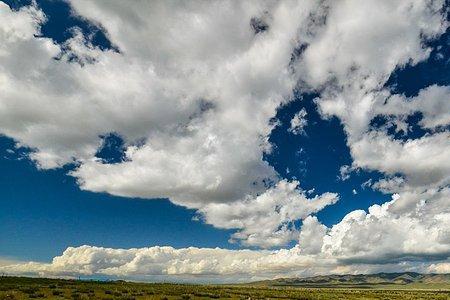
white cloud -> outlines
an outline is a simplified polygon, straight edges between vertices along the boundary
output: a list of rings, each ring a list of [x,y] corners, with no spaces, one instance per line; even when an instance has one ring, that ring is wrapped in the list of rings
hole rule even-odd
[[[297,112],[291,120],[290,123],[290,128],[287,130],[295,135],[303,134],[307,134],[306,133],[304,128],[307,126],[308,122],[306,118],[307,113],[305,109],[303,108],[298,112]]]
[[[428,271],[431,273],[439,273],[446,274],[450,273],[450,263],[448,262],[441,262],[443,263],[439,263],[433,264],[428,267]]]
[[[362,4],[354,1],[345,1],[328,14],[328,26],[320,33],[316,43],[312,43],[304,55],[305,59],[299,63],[314,71],[302,73],[303,79],[314,88],[323,90],[316,102],[323,117],[337,116],[344,125],[353,161],[352,168],[361,168],[380,171],[390,176],[400,174],[404,177],[405,185],[424,188],[448,186],[450,173],[448,159],[450,148],[448,131],[429,134],[417,139],[397,140],[387,134],[386,128],[370,128],[371,120],[378,115],[388,117],[398,130],[408,131],[404,118],[416,112],[422,113],[423,117],[419,125],[426,129],[434,129],[448,124],[447,100],[449,96],[447,87],[431,86],[422,90],[416,97],[408,99],[400,95],[393,95],[383,87],[392,72],[397,68],[403,68],[406,64],[413,65],[429,56],[430,49],[424,46],[423,41],[441,34],[448,26],[443,16],[439,11],[442,6],[442,1],[396,3],[375,1]],[[341,169],[344,179],[346,169]]]
[[[299,248],[293,248],[289,250],[266,251],[260,250],[229,250],[217,248],[197,248],[193,247],[180,249],[175,249],[171,247],[156,247],[128,249],[116,249],[87,246],[83,246],[75,248],[68,247],[61,256],[55,257],[51,263],[38,263],[18,264],[7,267],[0,267],[0,271],[10,274],[39,274],[43,276],[49,276],[62,275],[66,276],[87,275],[105,275],[123,277],[137,277],[150,278],[157,275],[170,275],[174,278],[188,274],[192,280],[196,280],[225,275],[230,278],[247,280],[255,276],[273,276],[282,272],[310,267],[316,264],[313,258],[298,255]]]
[[[242,229],[232,235],[232,240],[243,240],[243,244],[250,246],[270,247],[274,245],[285,245],[292,240],[294,240],[298,234],[294,221],[307,218],[310,215],[319,211],[328,205],[334,204],[338,199],[337,194],[327,193],[307,199],[305,192],[298,189],[299,181],[288,182],[282,179],[274,188],[271,188],[255,198],[248,198],[241,202],[229,203],[211,203],[199,210],[204,216],[205,222],[220,228],[230,229],[235,228]]]
[[[449,206],[450,188],[435,190],[429,190],[425,192],[406,192],[394,195],[393,200],[382,205],[374,205],[370,207],[368,213],[362,210],[352,212],[346,215],[339,224],[333,225],[325,237],[322,251],[330,256],[343,260],[358,262],[380,262],[422,259],[435,257],[437,259],[450,256],[450,211]]]
[[[327,26],[319,34],[315,41],[305,52],[303,61],[299,62],[305,68],[312,71],[302,73],[303,79],[314,88],[324,89],[317,101],[321,112],[325,116],[336,116],[340,118],[346,130],[350,144],[368,129],[369,123],[373,116],[372,111],[374,106],[378,103],[383,103],[388,94],[386,91],[380,91],[393,71],[408,64],[413,65],[429,56],[430,49],[424,46],[423,41],[434,37],[442,33],[447,27],[444,16],[440,12],[443,1],[404,1],[400,3],[389,1],[371,1],[362,3],[357,1],[342,1],[330,10],[327,19]]]
[[[386,100],[386,104],[377,106],[376,112],[386,116],[395,116],[401,119],[416,112],[420,112],[423,117],[419,123],[422,128],[429,129],[433,129],[446,126],[450,124],[450,87],[446,86],[441,86],[433,85],[421,90],[417,96],[411,98],[407,98],[402,95],[393,95]]]
[[[307,20],[310,11],[315,8],[311,1],[296,5],[285,2],[274,5],[250,2],[237,5],[230,2],[196,3],[181,6],[163,2],[130,6],[118,1],[113,5],[100,2],[73,1],[74,9],[83,16],[101,23],[126,58],[137,61],[141,65],[151,65],[154,81],[144,76],[145,81],[153,82],[169,95],[155,95],[162,99],[154,104],[154,96],[146,101],[153,105],[150,109],[160,116],[142,130],[147,143],[141,147],[130,147],[127,152],[128,162],[112,165],[106,165],[99,161],[87,160],[72,174],[77,177],[82,188],[93,191],[102,191],[117,195],[150,198],[169,197],[173,202],[192,208],[201,208],[206,203],[215,202],[228,203],[261,193],[267,188],[263,181],[278,181],[277,174],[262,158],[264,152],[270,149],[267,138],[273,126],[268,123],[275,114],[277,107],[291,96],[296,80],[295,75],[288,70],[291,52],[296,45],[297,28]],[[255,36],[249,24],[252,17],[262,14],[268,9],[270,17],[269,31]],[[199,98],[211,102],[211,109],[202,113],[199,108]],[[174,107],[180,107],[182,115],[167,119]],[[143,32],[136,30],[134,22],[139,22]],[[148,94],[148,83],[142,85],[142,89]],[[117,75],[123,77],[124,69]]]
[[[7,274],[68,277],[66,276],[109,276],[115,278],[124,278],[146,280],[184,280],[192,282],[232,282],[258,280],[283,276],[310,276],[319,274],[368,273],[387,271],[445,272],[446,264],[415,261],[396,260],[391,257],[385,261],[370,261],[371,256],[365,257],[358,256],[350,257],[345,254],[330,251],[329,237],[344,239],[346,250],[350,247],[362,247],[359,238],[367,238],[362,227],[359,232],[364,235],[352,236],[349,229],[352,225],[348,222],[362,221],[358,216],[347,216],[339,226],[348,228],[343,232],[334,228],[330,231],[313,216],[304,220],[304,226],[300,236],[300,243],[305,242],[305,247],[300,246],[272,251],[264,250],[230,250],[218,248],[199,248],[193,247],[177,249],[157,246],[147,248],[115,249],[89,246],[71,247],[67,248],[62,255],[54,258],[51,263],[30,262],[0,266],[0,271]],[[386,235],[380,235],[385,229],[384,227],[369,238],[367,248],[375,247],[377,242],[391,249],[406,242],[411,249],[418,245],[410,244],[405,236],[398,235],[400,242]],[[415,249],[415,255],[424,250],[427,255],[431,253],[427,249],[428,244]],[[372,211],[365,219],[366,226],[370,219],[379,213]],[[419,229],[411,234],[411,236],[418,233]],[[405,234],[408,228],[401,229]],[[374,254],[375,250],[367,254]],[[382,252],[383,255],[391,253]]]
[[[299,236],[299,244],[301,245],[301,249],[302,253],[309,254],[316,254],[320,253],[323,245],[323,239],[327,232],[327,227],[318,221],[317,217],[308,216],[303,222],[301,230]]]
[[[21,145],[33,148],[32,158],[42,168],[55,168],[75,160],[80,166],[70,174],[76,177],[82,189],[129,197],[168,198],[175,203],[191,208],[199,209],[210,203],[231,203],[258,196],[269,187],[266,182],[277,183],[280,179],[274,169],[262,160],[263,154],[271,149],[267,139],[273,127],[270,122],[278,107],[290,99],[298,76],[289,69],[290,55],[297,43],[299,27],[308,22],[309,14],[318,8],[314,1],[269,3],[249,2],[216,2],[175,5],[166,1],[128,5],[120,1],[110,2],[73,1],[74,12],[102,25],[111,41],[120,48],[120,53],[98,49],[76,31],[74,37],[65,43],[66,52],[47,38],[37,38],[43,18],[35,7],[14,12],[2,3],[0,9],[4,17],[20,21],[0,24],[2,50],[0,73],[2,88],[0,111],[0,133],[13,138]],[[93,157],[101,144],[100,136],[110,132],[118,133],[126,142],[126,161],[111,165]],[[268,13],[269,30],[255,35],[250,25],[251,18]],[[76,55],[83,65],[67,61],[70,55]],[[139,146],[133,146],[138,141],[145,141]]]
[[[400,173],[406,176],[407,183],[415,187],[419,187],[440,186],[449,184],[450,176],[450,161],[446,158],[450,157],[450,132],[442,132],[431,135],[427,135],[417,139],[410,139],[406,141],[397,140],[389,136],[384,131],[371,131],[366,134],[359,140],[351,145],[351,152],[354,159],[354,164],[364,168],[378,170],[389,175],[393,175]]]
[[[328,14],[327,27],[319,33],[320,39],[310,45],[304,55],[305,59],[299,63],[312,72],[303,72],[302,77],[314,89],[322,92],[316,100],[321,114],[325,117],[338,116],[347,134],[347,141],[353,160],[352,167],[380,171],[387,176],[371,186],[390,193],[398,193],[391,202],[370,207],[369,213],[362,211],[352,211],[340,222],[330,228],[323,241],[322,253],[350,264],[357,262],[371,263],[417,259],[441,259],[449,256],[450,246],[448,242],[449,196],[450,170],[448,160],[450,156],[449,131],[434,131],[448,125],[448,87],[431,86],[421,90],[417,96],[409,99],[401,95],[393,95],[383,86],[393,71],[408,64],[413,65],[427,57],[430,50],[424,46],[423,40],[441,33],[448,26],[441,14],[436,13],[443,2],[418,3],[365,2],[363,8],[361,3],[347,1]],[[418,124],[425,129],[431,129],[430,133],[415,139],[398,140],[388,134],[386,127],[371,128],[371,120],[378,115],[384,116],[406,134],[409,129],[405,121],[407,116],[419,112],[424,116]],[[341,178],[346,178],[346,167],[341,169]],[[351,5],[351,10],[345,5]]]

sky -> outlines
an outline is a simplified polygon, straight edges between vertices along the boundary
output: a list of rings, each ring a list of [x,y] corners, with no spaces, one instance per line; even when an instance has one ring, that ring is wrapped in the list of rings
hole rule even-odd
[[[150,281],[235,282],[281,277],[332,274],[414,271],[428,273],[450,273],[450,65],[448,7],[447,1],[239,1],[163,1],[141,2],[70,0],[8,1],[0,1],[0,273],[52,277],[115,278]]]

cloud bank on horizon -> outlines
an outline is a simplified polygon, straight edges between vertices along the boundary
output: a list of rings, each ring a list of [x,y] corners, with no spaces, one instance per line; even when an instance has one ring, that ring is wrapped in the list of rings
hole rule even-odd
[[[13,138],[19,146],[31,148],[30,158],[41,169],[54,169],[74,162],[78,166],[69,174],[76,178],[81,189],[126,197],[167,198],[174,203],[197,211],[200,220],[219,228],[236,230],[229,239],[244,246],[264,249],[243,250],[155,247],[135,249],[114,249],[89,246],[69,248],[50,263],[31,262],[0,267],[1,272],[53,276],[99,275],[144,278],[159,276],[216,277],[220,280],[240,280],[288,275],[309,275],[321,273],[372,272],[378,270],[417,270],[429,272],[450,272],[450,87],[430,84],[411,97],[396,93],[385,84],[395,70],[427,60],[432,50],[429,42],[440,37],[448,29],[447,12],[444,1],[245,1],[179,2],[171,1],[139,2],[77,0],[69,2],[75,14],[100,26],[116,49],[102,49],[92,43],[91,37],[74,28],[72,37],[61,45],[39,34],[46,17],[35,3],[16,11],[0,1],[0,134]],[[385,177],[367,186],[392,195],[392,201],[348,213],[341,221],[328,228],[314,214],[339,200],[339,195],[331,191],[313,197],[301,188],[301,182],[284,179],[262,158],[274,148],[269,141],[277,109],[291,101],[296,93],[316,93],[315,103],[323,119],[336,117],[343,124],[353,163],[343,169],[343,180],[351,171],[370,170],[381,172]],[[124,160],[111,164],[96,157],[103,135],[117,133],[125,142]],[[292,134],[303,134],[309,120],[305,110],[298,112],[290,122]],[[422,115],[418,124],[425,134],[411,138],[408,117]],[[296,245],[289,249],[265,250],[288,245],[294,241]],[[381,127],[373,124],[378,118],[385,121]]]

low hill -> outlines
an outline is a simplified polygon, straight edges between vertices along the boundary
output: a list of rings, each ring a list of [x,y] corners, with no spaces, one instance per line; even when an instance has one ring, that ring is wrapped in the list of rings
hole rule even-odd
[[[423,274],[412,272],[404,272],[402,273],[386,273],[368,274],[346,275],[325,275],[303,278],[281,278],[273,280],[269,280],[254,282],[251,285],[276,286],[293,286],[316,287],[343,287],[347,286],[370,287],[375,287],[378,285],[383,288],[387,286],[399,287],[404,286],[409,286],[417,288],[431,286],[435,287],[440,286],[444,288],[450,288],[450,274]]]

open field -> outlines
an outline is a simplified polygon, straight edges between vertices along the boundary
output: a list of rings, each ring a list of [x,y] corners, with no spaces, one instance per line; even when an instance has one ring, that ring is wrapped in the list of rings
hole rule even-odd
[[[17,277],[0,277],[0,300],[12,299],[71,299],[75,300],[88,299],[121,299],[125,300],[140,299],[271,299],[450,299],[450,290],[385,289],[357,288],[327,288],[293,287],[275,287],[240,285],[195,285],[158,283],[138,283],[117,281],[113,282],[87,281]]]

